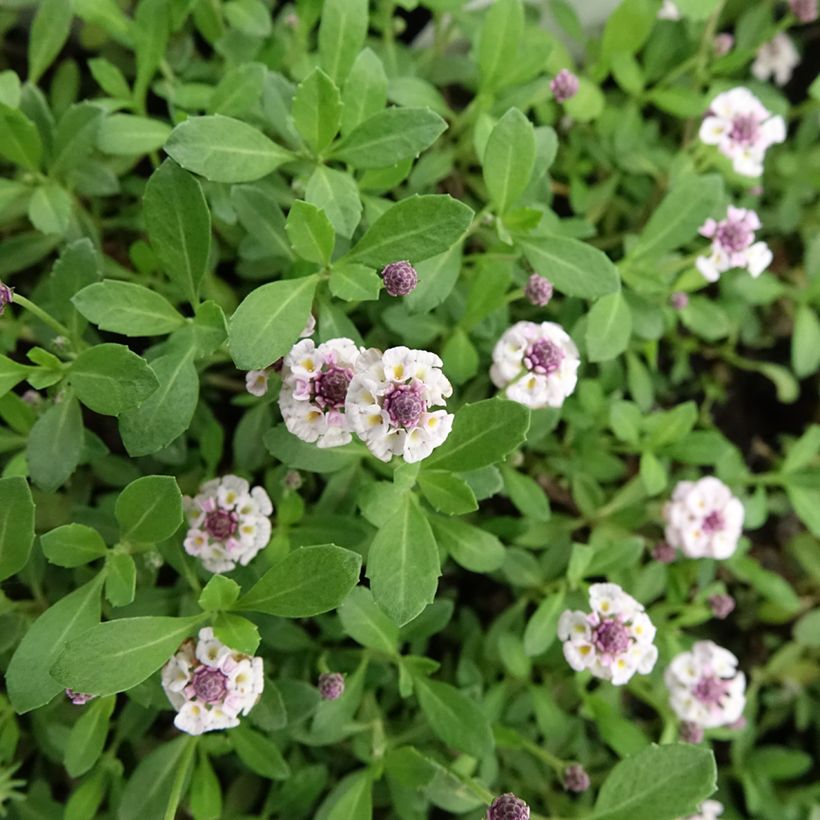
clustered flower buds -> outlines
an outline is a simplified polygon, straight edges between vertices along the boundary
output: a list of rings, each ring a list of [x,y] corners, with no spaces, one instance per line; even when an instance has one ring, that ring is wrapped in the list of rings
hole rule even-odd
[[[713,728],[731,724],[741,717],[745,704],[745,675],[737,670],[738,660],[732,653],[710,641],[700,641],[695,643],[691,651],[681,653],[674,658],[666,669],[664,679],[669,692],[671,708],[682,721],[689,721],[705,728]]]
[[[577,793],[582,793],[588,790],[590,786],[590,779],[588,774],[582,765],[577,763],[573,763],[566,767],[563,774],[563,781],[565,790]]]
[[[4,283],[0,282],[0,315],[2,315],[7,305],[12,303],[14,296],[14,289],[8,286]]]
[[[162,687],[177,713],[173,723],[178,729],[192,735],[239,726],[239,715],[247,715],[259,700],[264,686],[262,659],[231,650],[215,637],[211,627],[200,629],[198,641],[187,639],[162,669]]]
[[[528,279],[525,289],[525,296],[530,303],[536,306],[543,307],[549,303],[553,295],[553,285],[547,278],[533,272]]]
[[[683,481],[678,483],[669,502],[663,507],[663,516],[666,523],[665,535],[669,544],[682,550],[687,557],[696,558],[708,557],[718,559],[728,559],[735,551],[742,532],[744,513],[742,504],[718,478],[705,477],[695,482]]]
[[[717,95],[712,101],[699,130],[700,139],[707,145],[716,145],[721,152],[732,161],[734,170],[739,174],[755,177],[762,175],[765,152],[772,144],[784,142],[786,134],[785,121],[767,110],[757,98],[747,88],[739,87]]]
[[[529,820],[530,816],[530,809],[527,803],[512,793],[505,793],[495,798],[487,811],[486,820]]]
[[[771,76],[779,87],[789,83],[795,67],[800,63],[800,56],[792,40],[785,33],[779,32],[772,40],[761,45],[757,51],[756,58],[752,65],[751,70],[754,77],[762,82],[767,81]]]
[[[724,807],[719,801],[711,800],[705,800],[698,808],[698,813],[693,815],[688,816],[682,820],[718,820],[718,817],[723,814]]]
[[[405,296],[411,293],[416,287],[418,283],[418,276],[416,271],[409,261],[404,260],[391,263],[384,267],[380,274],[384,283],[385,289],[390,296],[395,297]]]
[[[789,6],[791,11],[801,23],[807,23],[814,22],[818,17],[818,7],[817,0],[789,0]]]
[[[273,511],[271,500],[262,487],[255,487],[251,490],[246,480],[231,474],[208,482],[202,486],[198,495],[193,498],[186,497],[185,504],[189,527],[184,543],[185,551],[198,558],[209,571],[217,573],[233,570],[237,564],[245,566],[268,544],[271,532],[270,516]]]
[[[579,81],[577,77],[567,69],[561,69],[553,79],[550,84],[550,89],[556,102],[562,103],[572,98],[577,94],[579,87]]]
[[[766,243],[762,241],[755,242],[755,231],[762,226],[755,211],[729,206],[726,218],[720,221],[709,218],[699,230],[700,234],[712,240],[710,254],[699,256],[696,260],[696,267],[709,282],[716,282],[722,273],[733,268],[746,268],[751,276],[756,278],[768,267],[772,260],[772,254]]]
[[[531,408],[560,407],[564,401],[575,389],[580,358],[576,345],[560,325],[550,322],[538,323],[523,321],[515,324],[504,333],[494,347],[490,376],[494,384],[505,391],[507,397]]]
[[[335,701],[343,696],[345,689],[345,679],[343,674],[331,672],[332,673],[324,673],[319,676],[318,683],[319,694],[323,700]]]
[[[567,610],[562,613],[558,625],[558,638],[563,641],[564,656],[571,667],[577,671],[589,670],[594,676],[610,681],[615,685],[622,685],[628,682],[636,672],[647,674],[652,671],[659,653],[653,643],[656,630],[640,603],[623,591],[616,583],[599,583],[589,586],[590,613]]]
[[[64,690],[66,697],[75,705],[84,705],[96,697],[91,694],[81,693],[69,688]]]
[[[713,48],[715,55],[719,57],[728,54],[734,46],[734,37],[731,33],[723,32],[716,35],[713,44]]]
[[[729,595],[713,595],[708,600],[710,607],[715,618],[722,620],[726,619],[735,609],[735,600]]]
[[[452,392],[452,386],[441,371],[442,360],[432,353],[401,346],[382,351],[371,349],[361,353],[347,395],[345,411],[352,428],[378,459],[388,461],[397,454],[407,462],[420,462],[447,439],[452,427],[453,415],[435,407],[442,407]]]
[[[289,431],[304,441],[315,443],[322,449],[347,444],[352,438],[345,412],[345,401],[359,355],[363,350],[348,338],[335,338],[316,346],[310,338],[297,343],[284,359],[283,382],[279,397],[279,404],[283,419]]]

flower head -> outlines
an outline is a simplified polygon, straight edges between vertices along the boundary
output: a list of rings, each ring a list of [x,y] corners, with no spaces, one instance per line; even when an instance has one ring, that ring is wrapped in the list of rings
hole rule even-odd
[[[245,382],[247,392],[256,397],[262,397],[266,395],[269,382],[269,369],[263,369],[261,370],[251,370],[246,373]]]
[[[542,307],[546,306],[550,301],[553,295],[553,285],[547,278],[533,272],[528,279],[525,289],[525,296],[532,305]]]
[[[696,642],[691,651],[681,653],[674,658],[666,669],[664,679],[669,692],[670,704],[676,715],[683,721],[689,721],[705,728],[712,728],[731,724],[741,716],[745,705],[745,675],[737,670],[737,658],[730,652],[709,641]]]
[[[321,449],[347,444],[352,438],[345,410],[345,400],[361,350],[351,339],[335,338],[316,346],[312,339],[304,339],[294,346],[284,360],[283,381],[279,399],[280,410],[288,430],[304,441],[317,444]]]
[[[264,686],[262,659],[232,650],[216,638],[212,629],[208,627],[200,630],[198,640],[187,639],[162,669],[162,685],[167,697],[177,712],[174,725],[182,731],[193,735],[238,726],[240,715],[247,715],[258,701]]]
[[[683,310],[689,305],[689,298],[687,293],[680,291],[676,291],[671,294],[670,299],[670,305],[676,310]]]
[[[727,618],[735,608],[735,600],[729,595],[713,595],[708,600],[709,605],[715,618],[722,620]]]
[[[339,699],[344,694],[345,688],[345,679],[343,674],[339,673],[324,673],[319,676],[318,683],[318,689],[322,699],[334,701]]]
[[[721,481],[713,477],[705,477],[695,482],[683,481],[678,483],[669,502],[664,506],[663,514],[666,525],[666,540],[673,546],[681,549],[686,556],[692,558],[708,557],[718,559],[726,559],[735,552],[742,530],[744,511],[742,504]]]
[[[418,276],[416,271],[409,261],[398,261],[388,264],[381,272],[381,276],[385,285],[385,289],[390,296],[396,297],[408,295],[415,289],[418,283]]]
[[[396,454],[408,462],[421,461],[446,440],[452,427],[453,415],[442,409],[431,409],[444,406],[453,388],[441,370],[442,360],[436,355],[426,351],[410,349],[402,346],[389,349],[383,353],[375,349],[366,350],[358,360],[356,372],[350,384],[345,409],[352,428],[377,458],[387,462]]]
[[[783,142],[786,135],[786,126],[782,117],[771,114],[747,88],[739,87],[720,94],[713,99],[699,130],[700,138],[704,143],[717,146],[720,151],[732,161],[734,169],[738,174],[749,176],[762,175],[765,152],[773,144]]]
[[[716,35],[713,42],[713,48],[715,55],[719,57],[728,54],[734,46],[734,37],[731,33],[723,32]]]
[[[755,231],[762,226],[755,211],[729,206],[726,218],[719,221],[709,218],[699,230],[702,235],[713,240],[709,254],[700,256],[696,259],[696,267],[709,282],[717,281],[722,273],[732,268],[745,268],[755,279],[767,268],[772,259],[772,253],[764,241],[755,242]]]
[[[96,695],[77,692],[73,689],[67,688],[65,692],[66,697],[75,705],[83,705],[95,698]]]
[[[818,7],[817,0],[789,0],[789,6],[791,11],[800,23],[809,23],[815,21],[818,16]]]
[[[642,605],[615,584],[601,583],[589,586],[590,613],[565,610],[558,621],[558,638],[563,641],[564,656],[571,667],[577,671],[589,670],[593,675],[619,686],[628,682],[635,673],[648,674],[654,666],[659,652],[653,643],[656,630],[646,614]]]
[[[752,74],[757,79],[764,82],[773,77],[775,83],[779,86],[784,86],[789,82],[795,67],[800,63],[800,56],[793,42],[786,34],[781,32],[770,41],[761,45],[756,54],[756,58],[751,67]]]
[[[579,87],[579,81],[576,75],[575,75],[567,69],[561,69],[553,79],[550,84],[550,89],[556,102],[562,103],[572,98],[577,94]]]
[[[587,791],[590,786],[590,779],[588,774],[582,765],[577,763],[573,763],[566,767],[563,773],[563,778],[564,788],[568,791],[579,793]]]
[[[14,295],[14,288],[0,282],[0,315],[2,315],[7,305],[12,303]]]
[[[530,816],[530,809],[527,803],[512,793],[505,793],[495,798],[489,808],[486,816],[487,820],[529,820]]]
[[[577,372],[580,362],[578,350],[571,338],[558,324],[550,322],[536,323],[523,321],[515,324],[504,333],[494,347],[490,377],[496,386],[505,390],[507,397],[532,408],[559,407],[573,391],[577,382]]]
[[[269,542],[271,531],[270,516],[273,510],[269,496],[261,486],[250,489],[248,481],[233,475],[228,475],[205,483],[196,497],[185,499],[185,503],[189,527],[184,543],[185,550],[202,561],[206,569],[215,573],[233,570],[237,564],[244,566]]]
[[[723,812],[724,807],[719,801],[711,800],[705,800],[698,808],[698,813],[683,818],[683,820],[716,820]]]

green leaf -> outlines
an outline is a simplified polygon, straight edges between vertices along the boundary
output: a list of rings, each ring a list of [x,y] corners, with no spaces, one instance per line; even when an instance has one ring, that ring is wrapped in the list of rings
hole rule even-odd
[[[0,155],[15,164],[32,171],[38,170],[43,152],[42,142],[36,126],[21,112],[4,104],[0,103]]]
[[[277,202],[267,189],[261,186],[242,185],[233,187],[231,193],[231,201],[243,226],[263,250],[265,255],[290,260],[294,257],[285,231],[285,218]]]
[[[317,283],[315,275],[301,278],[268,283],[252,291],[242,302],[231,317],[229,325],[229,349],[237,367],[244,370],[265,368],[289,352],[308,320]]]
[[[346,135],[352,131],[355,127],[383,109],[387,100],[387,78],[382,60],[370,49],[365,47],[357,56],[343,88],[342,133]]]
[[[127,100],[131,98],[131,91],[121,70],[115,65],[103,57],[97,57],[88,61],[88,66],[93,77],[105,93],[112,97]]]
[[[5,395],[31,372],[31,367],[20,364],[7,357],[0,354],[0,397]]]
[[[389,108],[375,114],[358,125],[338,143],[332,152],[332,157],[360,168],[384,168],[415,157],[422,151],[431,146],[446,129],[446,123],[439,115],[426,108]]]
[[[369,770],[363,769],[345,777],[333,788],[314,816],[314,820],[372,820],[373,816],[372,799],[373,777]]]
[[[371,582],[371,589],[377,603],[400,627],[417,616],[434,599],[440,573],[439,555],[435,538],[426,517],[413,497],[407,494],[402,501],[401,505],[378,531],[369,548],[366,573]]]
[[[43,553],[50,562],[59,566],[71,568],[84,565],[101,557],[106,554],[107,548],[104,540],[96,530],[88,526],[77,523],[71,523],[56,528],[41,536],[40,541]]]
[[[331,473],[342,469],[361,457],[361,453],[348,447],[323,449],[302,441],[288,431],[283,423],[265,433],[263,441],[266,447],[271,454],[290,468],[319,473]]]
[[[357,261],[380,268],[391,262],[406,259],[414,263],[443,252],[458,241],[470,225],[473,213],[470,208],[446,195],[416,195],[402,200],[389,208],[370,227],[362,238],[349,253],[346,261]]]
[[[382,281],[378,274],[370,267],[355,263],[341,263],[332,267],[331,274],[328,282],[331,293],[337,298],[347,301],[364,301],[378,299],[382,286]]]
[[[331,544],[298,548],[290,553],[265,573],[260,579],[238,602],[234,608],[238,610],[255,611],[277,616],[292,618],[311,617],[334,609],[341,603],[358,581],[361,565],[361,558],[358,554]]]
[[[797,309],[794,321],[791,350],[791,357],[792,367],[796,376],[801,379],[811,375],[820,368],[820,321],[815,310],[807,305],[800,305]]]
[[[801,606],[800,599],[791,585],[784,577],[764,568],[753,558],[747,555],[739,556],[735,555],[731,560],[730,566],[734,575],[741,580],[750,585],[765,598],[778,606],[788,613],[795,614],[799,611]],[[787,483],[787,491],[797,513],[802,517],[801,511],[795,503],[791,493],[791,487]],[[815,504],[814,511],[818,509]]]
[[[295,158],[292,154],[269,139],[257,129],[239,120],[218,115],[189,118],[175,127],[165,146],[165,150],[179,165],[212,181],[234,183],[254,181],[266,176],[283,164]]]
[[[529,184],[535,162],[535,138],[533,126],[524,114],[516,108],[510,108],[498,122],[491,132],[486,145],[482,162],[484,179],[497,212],[504,215],[519,198]]]
[[[490,399],[463,406],[456,414],[452,431],[443,445],[424,461],[424,469],[450,470],[460,472],[467,472],[493,464],[501,460],[525,441],[530,422],[530,411],[519,403],[502,399]]]
[[[220,820],[223,814],[223,803],[221,785],[207,755],[203,753],[199,757],[199,761],[193,772],[188,796],[191,812],[196,820]]]
[[[143,210],[150,242],[166,274],[194,306],[198,305],[200,284],[208,266],[211,236],[211,222],[210,213],[199,182],[174,162],[166,160],[152,175],[147,184],[143,200]]]
[[[479,355],[468,334],[461,326],[457,326],[441,348],[441,355],[444,365],[444,369],[453,384],[461,385],[468,381],[476,375],[480,364]],[[462,320],[464,322],[468,321],[465,315]]]
[[[668,479],[666,471],[663,465],[657,457],[650,451],[645,451],[641,454],[640,463],[640,476],[648,495],[653,496],[662,492],[666,487]]]
[[[135,25],[133,29],[133,36],[136,55],[136,76],[134,82],[134,97],[139,101],[144,99],[152,77],[161,64],[168,43],[170,23],[170,7],[166,0],[139,0],[134,15]]]
[[[497,0],[488,10],[481,28],[478,44],[478,64],[480,72],[482,90],[493,91],[507,85],[516,70],[515,57],[519,52],[524,33],[524,12],[521,0]]]
[[[653,213],[630,252],[630,258],[646,257],[657,258],[687,243],[696,238],[698,229],[715,210],[723,194],[723,181],[718,175],[684,177],[665,197]]]
[[[149,363],[160,385],[139,407],[124,411],[119,418],[119,431],[126,449],[131,456],[151,455],[167,446],[188,429],[197,404],[199,392],[199,377],[193,361],[195,350],[191,348],[185,349],[176,348]]]
[[[321,165],[319,165],[308,180],[305,191],[305,200],[323,210],[338,235],[351,238],[361,218],[362,207],[356,182],[350,174]]]
[[[338,89],[331,78],[317,67],[298,86],[293,101],[292,113],[296,127],[307,145],[314,155],[320,154],[332,141],[339,129],[341,121],[341,97]]]
[[[222,575],[213,575],[200,594],[198,601],[199,606],[205,611],[217,611],[229,608],[238,600],[242,588],[234,581]]]
[[[532,657],[542,654],[548,650],[556,638],[557,623],[564,608],[565,590],[563,587],[556,592],[543,600],[528,621],[524,631],[523,640],[523,648],[526,655]]]
[[[328,218],[320,208],[298,199],[292,205],[286,222],[285,229],[296,254],[304,259],[324,266],[328,265],[332,254],[335,242],[335,236],[333,228]]]
[[[341,85],[348,75],[357,55],[364,44],[368,27],[368,0],[326,0],[322,5],[322,14],[318,37],[319,57],[322,68],[336,84]]]
[[[247,618],[227,612],[220,612],[213,621],[213,626],[216,637],[229,647],[237,651],[253,655],[260,644],[260,635],[257,626]]]
[[[557,289],[566,295],[591,299],[619,291],[620,283],[617,269],[605,254],[599,250],[574,239],[557,237],[532,239],[517,237],[516,244],[523,250],[526,257],[535,270],[548,277]]]
[[[607,60],[618,51],[633,54],[639,50],[648,37],[655,22],[658,5],[650,0],[623,0],[607,19],[601,44],[602,56]]]
[[[225,16],[232,27],[249,37],[267,38],[271,33],[272,25],[270,10],[261,0],[233,0],[225,4],[224,8]]]
[[[338,614],[346,633],[362,646],[392,655],[397,653],[399,638],[399,630],[393,621],[376,603],[370,590],[364,587],[356,586],[339,606]]]
[[[145,476],[130,483],[120,494],[117,499],[114,512],[120,528],[121,538],[138,543],[158,543],[171,537],[182,524],[183,516],[182,496],[174,476]]]
[[[421,709],[433,732],[447,745],[478,759],[493,750],[494,741],[489,719],[475,701],[451,685],[419,676],[414,679],[415,690]]]
[[[28,82],[35,84],[60,52],[69,36],[72,18],[72,3],[67,0],[42,0],[38,7],[31,26],[28,48]]]
[[[71,477],[79,462],[83,445],[83,422],[79,403],[73,395],[66,393],[60,402],[53,405],[38,419],[30,433],[27,448],[27,459],[30,477],[35,484],[46,492],[52,492],[61,486]]]
[[[63,692],[65,687],[51,677],[49,670],[69,639],[85,632],[99,622],[101,607],[100,595],[105,573],[101,573],[90,581],[59,600],[42,614],[29,628],[16,650],[8,666],[5,679],[8,695],[17,713],[24,713],[45,705],[56,695]]]
[[[103,109],[91,102],[80,102],[69,107],[59,120],[54,137],[54,141],[49,169],[50,175],[63,177],[70,172],[77,169],[90,158],[96,144],[96,135],[104,114]]]
[[[550,517],[550,508],[548,499],[544,491],[533,478],[506,465],[501,465],[501,470],[504,482],[505,492],[516,508],[522,515],[537,521],[547,521]]]
[[[492,572],[500,568],[504,562],[506,553],[504,546],[495,535],[455,518],[433,518],[432,524],[437,542],[459,565],[473,572],[480,573]]]
[[[475,496],[470,486],[462,479],[446,470],[432,470],[422,472],[418,477],[418,485],[425,498],[432,507],[438,511],[450,515],[462,515],[479,509]]]
[[[209,113],[241,117],[256,107],[263,92],[268,68],[260,62],[235,65],[229,69],[222,77],[210,98],[208,108]]]
[[[129,690],[145,680],[164,664],[176,651],[180,644],[204,618],[202,614],[185,618],[175,618],[166,616],[125,618],[98,624],[68,641],[51,670],[51,676],[62,685],[80,692],[98,695],[107,695]]]
[[[97,761],[104,747],[109,728],[109,721],[117,699],[113,696],[96,700],[87,706],[80,717],[71,729],[64,756],[65,768],[71,777],[77,778],[89,771]]]
[[[593,305],[589,312],[586,329],[586,344],[588,357],[591,362],[607,361],[617,357],[627,348],[632,330],[632,315],[621,291],[601,296]]]
[[[81,402],[97,413],[116,416],[125,410],[138,406],[156,390],[159,384],[156,376],[144,359],[122,344],[99,344],[80,353],[68,369],[67,376]]]
[[[70,196],[59,184],[47,182],[36,188],[29,202],[28,215],[33,226],[43,234],[64,235],[68,229],[72,213],[72,201]]]
[[[133,602],[136,588],[136,566],[133,558],[129,554],[120,552],[113,552],[108,555],[106,562],[106,573],[105,596],[111,605],[115,607],[125,606]]]
[[[235,751],[242,762],[253,772],[268,779],[283,780],[291,776],[291,772],[278,747],[273,740],[243,725],[230,730],[229,736]]]
[[[35,505],[27,481],[21,476],[0,477],[0,581],[10,577],[22,569],[28,561],[34,538],[34,523]]]
[[[585,704],[595,721],[596,727],[603,741],[618,755],[622,758],[637,754],[648,747],[650,742],[645,733],[635,721],[630,720],[623,716],[622,710],[599,695],[595,694],[585,697]]]
[[[716,768],[713,754],[710,750],[689,744],[653,745],[633,756],[620,762],[613,768],[599,791],[592,819],[597,820],[666,820],[694,813],[701,802],[716,790]]]
[[[813,764],[813,759],[811,755],[801,750],[782,746],[766,745],[753,749],[747,759],[746,764],[754,773],[763,778],[778,781],[795,779],[800,777],[811,769]]]
[[[118,333],[129,337],[152,336],[170,333],[185,324],[185,319],[162,295],[146,287],[135,283],[107,279],[87,286],[73,296],[71,302],[82,315],[102,330]]]
[[[171,132],[171,127],[163,121],[146,117],[117,113],[103,119],[96,134],[96,144],[98,149],[104,153],[114,156],[132,156],[145,154],[160,149],[165,143]]]

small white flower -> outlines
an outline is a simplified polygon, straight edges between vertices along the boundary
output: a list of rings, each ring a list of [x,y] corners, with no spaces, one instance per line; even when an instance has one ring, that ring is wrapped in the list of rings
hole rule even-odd
[[[719,479],[712,477],[705,477],[695,482],[683,481],[678,483],[669,502],[664,505],[663,514],[666,525],[665,534],[667,542],[672,546],[681,549],[686,556],[692,558],[710,557],[716,559],[728,559],[735,551],[742,532],[744,513],[743,505]]]
[[[199,494],[193,498],[186,497],[185,504],[189,527],[184,543],[185,551],[200,559],[209,571],[217,573],[233,570],[237,564],[246,566],[270,541],[272,505],[269,497],[263,488],[257,486],[251,490],[247,481],[236,476],[228,475],[203,484]]]
[[[177,712],[174,725],[182,731],[193,735],[239,726],[239,716],[248,714],[258,701],[264,687],[262,659],[231,650],[216,638],[211,627],[200,629],[198,642],[187,639],[174,656],[167,662],[162,671],[162,685],[170,702]]]
[[[698,808],[697,814],[687,816],[682,820],[717,820],[719,816],[723,814],[724,807],[719,801],[713,800],[705,800]]]
[[[373,348],[362,353],[348,391],[345,410],[352,428],[376,457],[389,462],[394,455],[399,455],[407,462],[420,462],[446,440],[452,427],[453,415],[435,407],[442,407],[452,392],[452,386],[441,370],[442,360],[434,353],[402,347],[391,348],[383,353]]]
[[[732,268],[745,268],[755,279],[767,268],[772,259],[772,254],[765,242],[754,242],[756,230],[762,226],[755,211],[729,206],[726,218],[718,222],[709,218],[699,230],[700,234],[713,240],[709,254],[700,256],[696,259],[696,267],[709,282],[716,282],[722,273]]]
[[[256,397],[262,397],[266,395],[269,381],[269,372],[267,368],[262,370],[251,370],[246,373],[245,382],[247,392]]]
[[[312,340],[305,339],[297,343],[284,359],[283,382],[279,398],[279,405],[287,429],[302,440],[326,449],[346,444],[352,439],[345,411],[345,400],[361,350],[351,339],[335,338],[316,346]]]
[[[699,135],[704,144],[717,146],[720,151],[732,161],[734,169],[737,173],[748,176],[762,175],[765,152],[772,144],[784,142],[786,134],[785,122],[781,116],[772,115],[750,91],[742,86],[717,95],[712,101],[708,112],[701,124]]]
[[[507,397],[531,408],[560,407],[564,401],[575,389],[580,358],[576,345],[560,325],[552,322],[537,323],[521,321],[507,329],[494,347],[490,377],[497,387],[504,389]]]
[[[558,637],[563,643],[564,656],[571,667],[577,671],[588,670],[595,676],[618,685],[626,684],[635,673],[648,674],[654,667],[659,652],[653,643],[656,630],[640,603],[626,593],[617,584],[602,583],[591,585],[589,591],[590,613],[567,610],[562,613],[558,625]]]
[[[800,63],[800,56],[793,42],[786,34],[781,32],[770,41],[761,45],[751,68],[752,73],[755,78],[764,82],[773,76],[775,83],[779,86],[784,86],[789,82],[795,67]]]
[[[713,728],[732,724],[741,717],[745,704],[745,675],[737,670],[738,660],[732,653],[710,641],[699,641],[694,644],[691,651],[681,653],[674,658],[666,669],[664,677],[669,694],[671,707],[680,720],[692,722],[705,728]]]
[[[663,0],[663,4],[657,14],[657,19],[672,21],[677,21],[681,19],[681,13],[675,2],[672,0]]]

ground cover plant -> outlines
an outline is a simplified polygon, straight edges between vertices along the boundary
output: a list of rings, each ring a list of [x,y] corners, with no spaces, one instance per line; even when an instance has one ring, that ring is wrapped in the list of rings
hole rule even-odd
[[[0,581],[0,814],[18,818],[286,818],[290,820],[595,818],[599,820],[746,817],[797,820],[820,817],[817,762],[820,680],[820,426],[816,425],[820,282],[820,88],[810,63],[820,32],[814,0],[623,0],[604,3],[320,0],[282,4],[256,0],[17,0],[3,4],[0,79]]]

